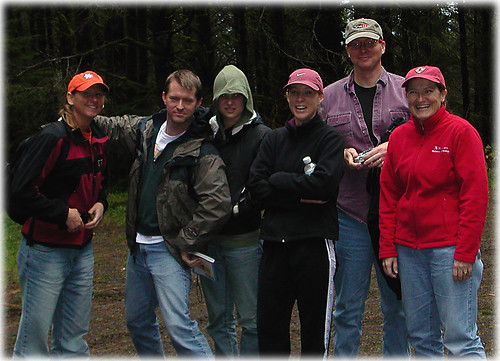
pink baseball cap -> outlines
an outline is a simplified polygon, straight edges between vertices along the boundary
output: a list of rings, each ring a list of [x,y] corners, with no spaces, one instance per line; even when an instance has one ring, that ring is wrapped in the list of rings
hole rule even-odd
[[[405,81],[403,82],[402,87],[406,87],[409,80],[416,78],[421,78],[426,79],[435,83],[441,84],[446,89],[445,81],[444,77],[438,67],[431,66],[422,66],[416,67],[412,69],[407,73],[405,77]]]
[[[285,88],[293,84],[301,84],[306,85],[310,87],[314,90],[323,93],[323,83],[321,78],[319,74],[315,71],[311,69],[306,68],[302,68],[296,70],[290,74],[288,82],[284,87]]]

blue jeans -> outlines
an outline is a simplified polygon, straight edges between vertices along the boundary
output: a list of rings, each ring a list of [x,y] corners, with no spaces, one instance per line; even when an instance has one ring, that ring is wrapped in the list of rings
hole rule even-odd
[[[212,353],[207,341],[199,329],[196,321],[191,319],[189,307],[189,296],[191,281],[191,274],[190,269],[184,269],[172,255],[164,241],[153,245],[138,244],[135,256],[128,254],[125,297],[127,326],[138,354],[142,356],[164,356],[158,320],[154,309],[158,306],[168,334],[174,348],[179,356],[201,357],[212,357]]]
[[[477,294],[482,278],[483,265],[479,251],[473,265],[472,276],[464,281],[454,282],[452,274],[455,246],[450,247],[423,249],[417,250],[396,244],[398,253],[398,267],[401,280],[403,302],[410,339],[416,355],[429,357],[444,356],[443,344],[453,356],[473,356],[485,359],[485,352],[479,336],[476,322],[478,309]],[[443,325],[444,339],[441,331]]]
[[[87,244],[83,249],[60,248],[48,247],[38,244],[28,246],[24,236],[20,243],[17,259],[18,273],[22,296],[22,311],[17,338],[14,348],[14,358],[35,357],[49,357],[48,344],[49,332],[52,324],[52,357],[89,357],[89,348],[83,337],[88,333],[89,328],[93,279],[93,272],[94,260],[92,243]]]
[[[340,231],[339,239],[336,243],[337,269],[334,282],[336,294],[334,317],[334,356],[353,357],[358,355],[362,330],[362,319],[369,290],[370,284],[372,265],[375,267],[380,294],[381,309],[384,315],[383,336],[383,356],[408,356],[410,351],[402,303],[388,286],[383,276],[376,260],[367,225],[358,221],[339,209],[338,214]]]
[[[200,277],[208,312],[209,323],[207,329],[214,342],[216,355],[225,356],[238,356],[238,346],[234,313],[235,306],[236,308],[238,326],[242,327],[240,349],[240,356],[253,356],[258,355],[257,316],[257,293],[259,264],[262,253],[262,248],[260,243],[247,247],[233,248],[209,244],[207,254],[216,260],[215,264],[216,280],[213,281],[205,277]]]

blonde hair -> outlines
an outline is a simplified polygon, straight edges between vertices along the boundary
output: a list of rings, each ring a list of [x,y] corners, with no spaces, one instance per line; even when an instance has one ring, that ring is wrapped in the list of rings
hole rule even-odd
[[[74,130],[78,128],[78,125],[75,120],[73,114],[72,107],[71,105],[66,103],[59,111],[59,116],[61,116],[64,121]]]
[[[191,90],[195,89],[195,96],[198,101],[201,97],[201,91],[202,85],[200,80],[198,76],[191,71],[186,69],[181,69],[175,71],[168,76],[165,82],[165,93],[168,93],[170,84],[174,81],[178,83],[184,88]]]

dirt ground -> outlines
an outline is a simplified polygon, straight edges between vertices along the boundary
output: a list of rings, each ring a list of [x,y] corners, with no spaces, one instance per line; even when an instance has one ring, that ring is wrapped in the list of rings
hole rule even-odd
[[[90,332],[87,337],[92,356],[111,357],[138,357],[126,329],[124,302],[125,264],[127,253],[124,238],[124,230],[105,221],[96,234],[94,242],[95,258],[95,279]],[[490,210],[485,229],[481,248],[483,260],[485,265],[482,284],[480,289],[478,325],[480,335],[485,346],[488,358],[496,355],[495,332],[495,257],[494,231],[493,220],[493,203],[490,203]],[[375,280],[372,280],[370,294],[366,304],[360,355],[381,358],[382,326],[383,321],[378,303],[378,293]],[[4,313],[3,352],[6,357],[11,357],[21,311],[21,298],[17,282],[6,283],[4,290]],[[191,310],[193,318],[197,320],[202,330],[211,341],[206,333],[207,317],[206,309],[198,283],[194,280],[191,292]],[[298,321],[296,311],[291,324],[292,356],[300,355],[300,342]],[[175,356],[174,351],[163,328],[162,327],[165,353],[170,356]]]

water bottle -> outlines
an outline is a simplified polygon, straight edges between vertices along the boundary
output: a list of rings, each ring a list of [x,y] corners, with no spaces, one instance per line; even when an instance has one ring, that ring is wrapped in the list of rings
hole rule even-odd
[[[316,164],[312,162],[311,158],[308,156],[307,156],[303,158],[304,168],[304,173],[309,176],[313,173],[315,168]]]

